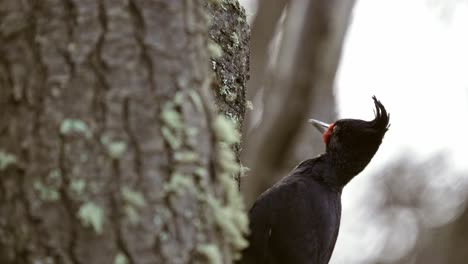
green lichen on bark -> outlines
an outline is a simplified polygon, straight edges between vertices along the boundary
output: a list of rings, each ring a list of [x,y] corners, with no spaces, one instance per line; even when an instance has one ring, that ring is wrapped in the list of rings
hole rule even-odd
[[[36,192],[41,200],[45,202],[54,202],[60,200],[60,192],[59,188],[61,187],[63,181],[59,169],[52,169],[47,175],[44,179],[36,179],[33,183],[33,187]]]
[[[215,120],[213,125],[216,135],[219,139],[219,140],[228,144],[230,144],[239,143],[240,139],[240,134],[236,126],[233,121],[228,119],[223,115],[218,115]]]
[[[123,141],[114,141],[110,143],[107,146],[109,156],[114,159],[118,159],[123,156],[123,155],[127,149],[127,143]]]
[[[35,190],[38,194],[40,199],[43,201],[49,202],[53,202],[59,200],[60,196],[58,189],[53,187],[48,186],[44,184],[41,181],[37,180],[33,183],[33,186]]]
[[[129,263],[127,257],[121,252],[119,252],[116,256],[114,260],[114,264],[127,264]]]
[[[9,166],[14,164],[18,161],[17,160],[16,156],[10,153],[6,152],[0,150],[0,171],[3,170],[4,170]]]
[[[163,134],[164,139],[171,148],[171,149],[175,150],[180,148],[182,144],[182,139],[178,135],[173,133],[168,127],[162,127],[161,130],[162,136]]]
[[[100,141],[103,146],[104,146],[106,150],[108,155],[113,159],[120,159],[125,153],[128,147],[128,143],[122,140],[113,140],[110,136],[106,135],[103,136],[102,135]]]
[[[218,43],[210,42],[208,45],[208,51],[212,59],[217,59],[223,56],[223,50],[220,45],[216,44]]]
[[[90,139],[92,135],[92,134],[86,123],[82,120],[68,118],[63,120],[60,126],[60,133],[63,135],[69,135],[73,133],[82,134],[87,138]]]
[[[170,103],[166,103],[164,107],[162,112],[161,117],[164,123],[169,127],[175,130],[182,129],[183,127],[183,122],[182,117],[179,112],[174,109],[174,104]]]
[[[222,258],[222,253],[217,245],[213,244],[203,244],[198,246],[197,247],[197,252],[202,255],[206,259],[206,263],[211,264],[221,264],[223,263]]]
[[[236,159],[236,154],[233,146],[239,143],[240,135],[234,123],[223,115],[219,114],[213,123],[213,127],[217,141],[217,167],[218,179],[224,191],[224,197],[217,199],[208,195],[206,200],[212,211],[213,220],[218,226],[232,248],[234,252],[238,252],[247,246],[247,242],[244,236],[248,233],[248,220],[244,208],[244,204],[238,190],[233,177],[240,172],[240,164]],[[238,253],[233,256],[238,258]]]
[[[76,178],[70,181],[69,188],[72,194],[76,196],[76,197],[80,197],[84,194],[86,186],[86,179]]]
[[[146,205],[146,201],[142,193],[138,191],[132,189],[126,186],[124,186],[121,191],[124,201],[133,206],[140,208],[144,207]]]
[[[141,220],[140,211],[146,207],[147,202],[144,196],[140,191],[132,189],[127,186],[125,186],[121,189],[121,193],[124,204],[123,205],[123,211],[126,217],[132,225],[136,225],[140,223]]]
[[[191,163],[196,162],[199,160],[199,156],[196,152],[190,151],[186,150],[188,151],[180,151],[175,153],[174,156],[175,161],[185,163]]]
[[[170,181],[166,183],[165,184],[163,188],[165,196],[166,195],[174,194],[179,195],[183,194],[186,190],[187,189],[192,188],[194,187],[193,182],[190,175],[185,175],[177,172],[172,175],[171,174]]]
[[[104,224],[104,213],[102,208],[93,202],[87,202],[83,204],[80,207],[77,215],[80,220],[85,227],[91,227],[96,233],[97,234],[101,234],[103,230]]]
[[[181,147],[183,143],[183,138],[185,129],[183,117],[177,108],[177,95],[171,100],[166,102],[162,108],[160,116],[163,125],[161,128],[161,132],[166,142],[171,148],[174,152]],[[179,96],[180,97],[181,92],[178,92]]]

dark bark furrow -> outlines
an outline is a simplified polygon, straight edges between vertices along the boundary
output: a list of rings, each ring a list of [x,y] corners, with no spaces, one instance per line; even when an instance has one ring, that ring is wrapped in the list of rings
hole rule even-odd
[[[126,97],[123,101],[123,107],[122,111],[123,115],[123,127],[129,139],[130,145],[133,152],[133,163],[137,178],[137,183],[138,187],[142,189],[145,193],[146,188],[144,186],[144,181],[142,169],[142,157],[141,150],[134,132],[131,126],[131,119],[130,98]]]
[[[79,258],[76,254],[77,238],[78,240],[77,229],[80,224],[75,218],[76,208],[73,203],[67,191],[67,187],[70,183],[67,173],[66,162],[65,146],[66,144],[65,140],[67,140],[62,136],[60,136],[59,141],[59,148],[58,167],[63,180],[63,181],[59,188],[59,192],[61,197],[60,201],[61,201],[64,207],[67,214],[68,219],[69,241],[66,241],[66,249],[72,263],[75,264],[80,264]]]
[[[104,129],[106,123],[107,109],[106,105],[104,102],[104,96],[106,91],[109,90],[109,85],[106,80],[105,75],[102,69],[103,67],[103,62],[99,58],[99,52],[101,43],[99,43],[97,49],[92,52],[91,55],[92,58],[89,64],[93,72],[96,79],[94,84],[95,90],[94,89],[93,107],[92,111],[94,114],[97,133],[100,137]],[[99,140],[99,138],[96,139]]]
[[[13,79],[12,66],[9,62],[4,53],[0,51],[1,56],[0,57],[0,86],[6,86],[15,87],[15,84]],[[14,89],[10,95],[15,101],[24,96],[18,94],[19,98],[18,99],[15,92]],[[7,127],[5,123],[3,127],[0,126],[0,135],[4,134]],[[3,108],[6,102],[5,98],[2,98],[0,102],[0,107]],[[6,90],[3,90],[1,94],[2,95],[8,95]],[[22,90],[24,94],[24,87]],[[0,40],[1,42],[1,37]]]
[[[129,264],[134,264],[135,262],[134,257],[132,256],[122,233],[123,225],[121,220],[122,216],[121,210],[123,202],[120,197],[121,183],[121,175],[120,164],[118,160],[114,160],[112,163],[112,168],[113,174],[115,177],[111,195],[110,193],[111,217],[112,227],[115,234],[117,247],[125,256]]]
[[[95,108],[93,112],[96,119],[96,124],[99,136],[101,135],[104,129],[106,123],[107,109],[104,99],[105,94],[110,88],[109,84],[106,79],[106,74],[105,72],[106,66],[101,56],[104,43],[105,36],[107,32],[107,20],[103,3],[104,0],[98,0],[98,16],[99,26],[102,28],[95,46],[89,54],[88,61],[96,79],[95,83],[94,102]]]
[[[71,56],[71,54],[66,50],[58,50],[58,51],[63,58],[66,65],[68,66],[69,70],[69,78],[72,79],[75,73],[75,63]]]
[[[44,63],[40,45],[36,45],[36,39],[38,35],[38,16],[41,16],[38,12],[39,7],[33,5],[28,16],[32,19],[26,32],[25,37],[32,55],[34,64],[30,66],[37,73],[34,77],[35,83],[33,87],[25,87],[26,93],[26,100],[33,108],[32,114],[34,115],[31,121],[33,125],[31,130],[32,134],[29,140],[27,139],[29,144],[32,144],[33,140],[34,139],[38,138],[38,134],[40,130],[40,118],[44,109],[43,103],[45,94],[36,90],[41,87],[45,87],[47,81],[48,71],[45,63]],[[27,147],[31,148],[34,147],[30,145]]]
[[[20,173],[19,177],[18,178],[18,186],[19,188],[18,199],[22,205],[24,210],[26,219],[26,223],[29,224],[28,229],[29,227],[29,232],[36,234],[37,234],[38,226],[38,220],[33,217],[31,208],[31,204],[26,193],[27,186],[25,183],[25,177],[24,173]],[[16,254],[23,255],[23,259],[28,259],[29,251],[25,248],[21,248],[19,252]]]
[[[77,23],[77,12],[75,3],[71,0],[64,0],[63,2],[64,4],[65,14],[67,18],[66,20],[67,26],[67,32],[69,39],[73,39],[73,35],[74,29]]]
[[[145,67],[143,67],[147,72],[147,78],[149,83],[149,87],[152,92],[156,90],[154,78],[154,68],[152,59],[150,53],[149,47],[145,43],[144,37],[146,30],[144,18],[139,6],[135,0],[129,0],[129,10],[133,20],[134,32],[134,36],[140,49],[141,55],[141,61]]]
[[[76,7],[72,0],[65,0],[63,1],[65,13],[67,17],[66,22],[67,39],[71,42],[74,40],[74,29],[76,26],[77,14]],[[72,60],[71,55],[69,51],[69,46],[71,43],[67,43],[63,50],[59,50],[59,51],[62,55],[70,68],[70,75],[71,73],[70,79],[72,78],[75,72],[75,63],[73,59]]]

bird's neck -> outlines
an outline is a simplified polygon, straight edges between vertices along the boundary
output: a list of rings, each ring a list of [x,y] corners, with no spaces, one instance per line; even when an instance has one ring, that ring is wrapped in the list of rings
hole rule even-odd
[[[327,173],[327,178],[323,180],[337,186],[343,187],[365,168],[370,161],[370,158],[364,157],[357,157],[354,155],[342,155],[344,154],[337,155],[333,155],[333,153],[326,153],[322,155],[322,157],[327,165],[327,169],[330,173]]]

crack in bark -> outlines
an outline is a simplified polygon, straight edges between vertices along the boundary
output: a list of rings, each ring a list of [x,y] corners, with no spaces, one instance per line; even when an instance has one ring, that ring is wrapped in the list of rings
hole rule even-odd
[[[66,22],[67,34],[69,43],[72,43],[73,41],[74,28],[76,27],[77,23],[77,12],[75,4],[72,0],[65,0],[63,1],[64,5],[65,13],[67,17]],[[75,64],[68,49],[68,47],[64,47],[64,50],[59,49],[58,51],[64,58],[66,63],[69,65],[70,69],[70,79],[72,78],[75,72]]]
[[[119,208],[121,208],[118,203],[122,204],[120,197],[121,183],[120,162],[117,160],[113,160],[112,167],[113,175],[115,175],[115,181],[114,188],[111,188],[110,200],[112,215],[111,220],[113,229],[116,236],[116,243],[119,250],[124,254],[128,261],[128,264],[134,264],[135,262],[133,257],[130,253],[130,251],[127,246],[124,240],[122,232],[121,216]]]
[[[26,217],[33,228],[33,230],[37,232],[37,229],[38,219],[33,216],[30,202],[27,198],[25,175],[25,174],[22,170],[18,178],[19,180],[19,187],[20,185],[19,192],[19,196],[20,200],[24,207],[26,215]]]
[[[4,81],[5,86],[8,87],[12,87],[12,93],[11,95],[14,103],[15,101],[15,103],[20,100],[19,99],[24,97],[24,85],[22,91],[23,94],[19,96],[21,98],[16,98],[16,92],[15,92],[17,85],[16,87],[13,79],[13,75],[11,63],[9,62],[4,53],[5,52],[1,52],[0,57],[0,63],[1,70],[5,73],[4,75],[0,75],[0,77],[4,77],[4,80],[0,79],[0,81]],[[2,134],[6,132],[7,127],[5,124],[5,127],[0,127],[0,134]],[[0,85],[3,85],[3,83],[0,83]]]
[[[13,219],[24,214],[16,213],[20,210],[14,210],[15,206],[14,206],[17,201],[24,209],[27,227],[28,227],[28,235],[32,233],[32,231],[37,232],[37,221],[33,221],[29,202],[25,193],[24,186],[25,188],[24,179],[24,173],[20,171],[14,171],[9,174],[16,183],[16,186],[19,186],[18,191],[13,194],[8,201],[6,195],[3,204],[9,204],[10,211],[2,210]],[[8,245],[8,241],[4,244],[4,237],[0,238],[0,246],[4,247],[7,246],[12,246],[14,255],[9,259],[16,263],[27,263],[29,256],[33,255],[32,249],[28,245],[28,241],[24,241],[23,224],[22,222],[10,222],[13,220],[7,219],[0,228],[8,235],[14,237],[17,242],[21,241],[26,243],[16,243],[12,245]]]
[[[180,226],[176,226],[178,225],[174,222],[171,222],[165,221],[163,227],[163,229],[167,231],[167,234],[173,234],[175,239],[176,239],[178,245],[182,245],[184,242],[181,233]],[[167,195],[163,198],[165,205],[166,203],[166,208],[171,214],[172,218],[177,219],[175,218],[180,217],[180,216],[175,209],[172,202],[171,201],[171,194]],[[165,258],[167,264],[172,262],[168,261],[168,257],[163,254],[162,253],[164,260]],[[172,225],[172,229],[170,225]]]
[[[97,130],[101,133],[104,129],[106,122],[107,108],[105,102],[105,92],[110,89],[109,85],[103,72],[104,62],[100,58],[101,43],[99,43],[98,48],[89,54],[93,58],[89,60],[92,71],[95,73],[96,78],[95,91],[93,95],[93,104],[96,111],[95,111]]]
[[[104,41],[107,30],[107,19],[102,1],[99,1],[98,8],[99,6],[98,15],[99,23],[102,27],[102,31],[98,38],[98,40],[92,52],[90,52],[87,61],[89,61],[90,66],[96,77],[96,81],[95,90],[93,101],[95,106],[97,110],[95,115],[97,120],[98,130],[100,134],[103,130],[106,123],[106,118],[107,108],[104,100],[105,96],[104,95],[106,91],[110,90],[110,87],[107,81],[105,73],[106,65],[101,56],[104,44]]]
[[[129,12],[132,19],[134,32],[134,36],[141,51],[141,59],[145,66],[148,72],[148,81],[152,92],[156,92],[155,82],[153,74],[154,70],[153,62],[149,53],[149,51],[144,39],[144,32],[146,31],[146,27],[145,23],[144,18],[135,0],[129,0]]]
[[[37,14],[37,10],[39,10],[38,3],[32,7],[29,16],[31,19],[27,30],[25,35],[28,41],[27,42],[34,58],[34,61],[37,63],[35,68],[38,72],[35,77],[39,80],[38,87],[46,87],[46,76],[48,76],[48,72],[47,68],[42,59],[42,54],[40,45],[34,45],[36,42],[36,38],[38,35]],[[43,113],[44,109],[44,93],[37,92],[37,98],[34,98],[30,98],[30,96],[26,96],[26,102],[34,108],[33,114],[34,116],[32,121],[33,123],[33,127],[31,131],[33,135],[32,138],[39,133],[40,129],[40,117]],[[23,93],[28,94],[26,91]],[[29,95],[31,92],[29,90]],[[25,90],[27,89],[25,86]],[[33,100],[37,99],[37,101]]]
[[[142,169],[142,158],[141,149],[138,143],[137,137],[136,136],[132,129],[130,118],[130,98],[125,97],[123,101],[123,127],[125,131],[129,138],[130,144],[134,151],[134,156],[133,161],[136,173],[137,173],[137,182],[138,186],[142,189],[147,198],[146,192],[146,188],[144,188],[144,181]]]
[[[157,235],[153,245],[155,252],[159,252],[161,254],[155,254],[163,261],[160,263],[165,264],[171,264],[171,256],[167,256],[163,250],[163,246],[165,242],[163,240],[161,235]],[[162,226],[161,230],[167,234],[172,234],[171,229],[168,222],[166,221],[165,221]],[[172,210],[168,205],[167,209],[173,214]],[[165,203],[169,204],[168,202]],[[158,263],[160,262],[155,262]]]
[[[75,27],[77,23],[77,15],[76,4],[71,0],[64,0],[63,3],[64,3],[65,11],[67,17],[66,22],[67,20],[67,33],[69,37],[69,39],[72,39],[73,35],[73,30]]]
[[[66,188],[69,184],[69,180],[66,174],[65,153],[65,140],[64,136],[60,135],[59,138],[59,151],[58,164],[59,170],[63,180],[59,188],[59,192],[61,196],[61,200],[64,207],[68,215],[69,219],[69,229],[70,239],[67,245],[67,251],[73,264],[81,264],[75,252],[76,245],[77,239],[77,232],[76,227],[80,224],[76,221],[74,213],[73,203],[67,192]]]
[[[68,65],[70,70],[69,71],[69,79],[72,79],[75,73],[75,64],[73,60],[69,51],[67,50],[57,49],[58,53],[62,55],[66,64]]]
[[[104,32],[107,32],[108,28],[107,18],[105,10],[105,7],[104,0],[99,0],[98,3],[98,9],[99,7],[98,14],[98,18],[100,22],[101,25],[103,26]]]
[[[4,183],[4,181],[0,181],[0,204],[6,203],[8,201],[7,196],[7,189]],[[0,178],[5,179],[6,179],[6,176],[4,172],[1,172],[0,174]]]

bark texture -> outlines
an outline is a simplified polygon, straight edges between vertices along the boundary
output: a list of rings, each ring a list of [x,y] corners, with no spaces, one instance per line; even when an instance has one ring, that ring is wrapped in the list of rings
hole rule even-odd
[[[219,4],[208,1],[207,7],[212,18],[209,34],[213,44],[219,46],[221,51],[220,56],[211,59],[211,65],[212,69],[215,73],[215,77],[212,86],[216,104],[220,112],[224,113],[227,118],[234,122],[238,131],[242,131],[246,109],[246,86],[249,79],[250,47],[250,30],[244,9],[239,4],[237,0],[226,0]],[[240,157],[241,149],[240,143],[233,146],[236,153],[236,162],[240,163]],[[239,188],[241,173],[237,173],[235,176]]]
[[[223,116],[215,114],[211,92],[214,83],[209,58],[210,45],[207,30],[211,15],[207,13],[205,1],[91,0],[73,0],[17,1],[11,0],[0,3],[0,173],[0,263],[117,263],[228,263],[245,244],[242,235],[246,227],[246,220],[232,176],[238,174],[239,167],[231,147],[239,143],[233,122]],[[236,103],[238,120],[242,120],[244,100],[241,95]],[[245,81],[240,81],[236,93],[243,94]],[[242,35],[238,45],[245,45],[246,35]],[[234,70],[248,70],[240,67]]]

